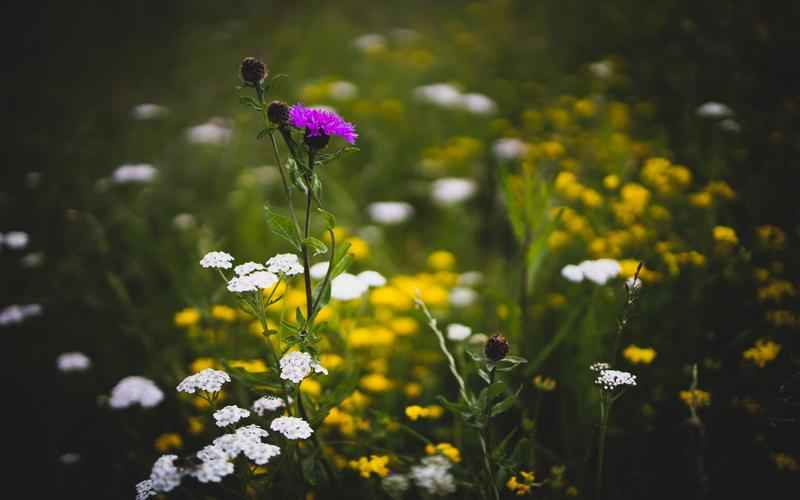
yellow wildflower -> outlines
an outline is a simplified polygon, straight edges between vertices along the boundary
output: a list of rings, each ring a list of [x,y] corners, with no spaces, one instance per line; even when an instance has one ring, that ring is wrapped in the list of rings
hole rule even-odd
[[[406,416],[412,421],[416,421],[423,416],[426,412],[425,408],[421,406],[417,405],[414,405],[406,407],[405,412]]]
[[[362,478],[369,478],[371,474],[375,474],[380,477],[386,477],[390,471],[387,466],[391,457],[385,456],[371,455],[369,458],[365,457],[361,457],[357,460],[351,460],[348,465],[353,469],[358,471]]]
[[[176,326],[183,327],[189,327],[194,325],[198,323],[200,319],[200,314],[197,309],[193,308],[186,308],[177,312],[174,317],[174,322]]]
[[[689,195],[689,203],[694,206],[700,208],[706,208],[710,206],[712,202],[712,197],[710,193],[706,191],[703,191]]]
[[[779,470],[794,471],[800,471],[800,465],[797,460],[793,457],[784,453],[776,453],[772,455],[772,457],[774,462]]]
[[[581,194],[581,200],[583,204],[590,208],[595,208],[600,207],[603,203],[603,197],[596,191],[592,189],[588,189],[583,190]]]
[[[635,345],[630,345],[624,350],[623,355],[629,362],[636,364],[651,364],[656,355],[656,351],[651,348],[641,348]]]
[[[355,237],[351,237],[346,241],[350,243],[350,247],[347,254],[351,255],[354,260],[359,261],[365,260],[369,254],[369,247],[366,241],[362,239]]]
[[[574,110],[576,114],[583,116],[588,117],[592,116],[595,112],[595,104],[591,99],[587,98],[585,99],[580,99],[574,103]]]
[[[788,327],[795,328],[800,327],[800,318],[796,314],[789,310],[783,309],[775,310],[767,311],[766,316],[766,320],[773,325],[779,327]]]
[[[717,196],[724,199],[731,200],[735,198],[736,194],[729,184],[724,181],[712,181],[706,186],[706,190],[713,195]]]
[[[389,323],[390,328],[396,333],[401,336],[410,335],[416,333],[419,329],[419,325],[416,320],[410,317],[399,317],[391,320]]]
[[[620,183],[620,178],[616,175],[607,175],[603,180],[604,187],[609,190],[614,190],[619,187]]]
[[[318,397],[321,393],[322,388],[320,383],[318,381],[311,378],[305,378],[301,383],[299,389],[304,393],[309,395],[313,397]]]
[[[343,400],[340,405],[345,410],[353,412],[362,410],[367,407],[370,401],[369,397],[368,397],[361,392],[356,389],[352,394]]]
[[[786,236],[782,229],[773,225],[763,225],[756,228],[757,235],[761,243],[769,249],[778,250],[782,249],[785,244]]]
[[[545,377],[541,375],[537,375],[533,377],[533,385],[539,390],[545,392],[549,392],[555,390],[557,384],[555,379],[549,377]]]
[[[796,290],[794,286],[791,282],[784,280],[773,280],[757,290],[758,299],[763,302],[771,300],[779,303],[785,297],[791,297],[795,296]]]
[[[709,392],[698,389],[694,389],[690,390],[682,390],[679,394],[680,399],[688,406],[695,409],[710,405],[711,396]]]
[[[459,463],[461,459],[460,451],[455,447],[452,444],[444,442],[445,443],[439,443],[435,445],[431,444],[426,445],[425,451],[429,455],[440,454],[446,457],[453,463]]]
[[[555,230],[550,233],[547,240],[548,248],[554,251],[564,247],[569,243],[570,237],[569,233],[562,230]]]
[[[177,450],[183,447],[183,443],[182,439],[179,434],[175,433],[165,433],[157,437],[154,443],[156,449],[161,452],[165,453],[171,450]]]
[[[373,392],[385,392],[389,390],[393,387],[393,382],[380,373],[373,373],[360,378],[360,385],[366,390]]]
[[[387,307],[396,310],[410,310],[413,306],[413,301],[410,295],[398,288],[393,286],[385,286],[371,290],[369,300],[372,305],[378,307]]]
[[[260,359],[253,359],[251,360],[231,360],[228,364],[232,367],[236,367],[241,368],[247,372],[256,373],[265,372],[267,371],[267,367],[264,361]]]
[[[334,370],[341,366],[344,362],[344,359],[340,356],[336,354],[332,353],[325,353],[320,355],[320,364],[324,367],[329,370]]]
[[[558,142],[554,141],[548,141],[541,144],[541,148],[544,153],[548,158],[552,160],[556,159],[561,156],[565,153],[565,149],[563,145]]]
[[[419,397],[422,393],[422,385],[416,382],[412,382],[404,385],[404,394],[409,398],[415,398]]]
[[[751,360],[760,368],[762,368],[769,362],[773,361],[778,355],[781,349],[781,345],[774,342],[762,339],[756,341],[754,346],[748,349],[743,352],[743,358]]]
[[[211,312],[211,316],[216,319],[222,320],[223,321],[232,322],[236,320],[237,314],[236,310],[228,306],[222,305],[213,305]]]
[[[200,417],[189,417],[187,423],[188,421],[188,432],[193,435],[197,435],[202,433],[205,428],[204,420]]]
[[[519,475],[521,480],[516,476],[512,476],[506,483],[507,488],[518,496],[523,496],[528,494],[535,480],[535,476],[533,472],[524,471],[520,471]]]
[[[734,229],[726,226],[718,226],[713,227],[713,237],[716,241],[727,244],[734,245],[738,244],[738,238],[736,234]]]
[[[202,357],[194,360],[191,366],[191,372],[195,373],[199,372],[207,368],[213,368],[217,365],[216,361],[212,358],[208,357]]]
[[[440,251],[435,251],[428,256],[427,260],[427,264],[431,269],[439,271],[444,271],[452,269],[455,265],[456,259],[453,253],[445,250],[438,250]]]

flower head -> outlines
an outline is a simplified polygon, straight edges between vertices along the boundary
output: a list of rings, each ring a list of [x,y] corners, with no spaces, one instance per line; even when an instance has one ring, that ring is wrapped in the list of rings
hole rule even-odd
[[[471,328],[465,325],[457,323],[454,323],[447,326],[447,339],[454,341],[460,341],[464,340],[470,336],[472,332]]]
[[[127,408],[135,404],[139,404],[143,407],[148,408],[158,405],[163,399],[163,392],[156,386],[154,382],[144,377],[138,376],[128,376],[119,381],[116,386],[112,389],[109,404],[112,408],[117,409]]]
[[[358,135],[353,124],[345,121],[335,113],[331,111],[308,108],[299,103],[290,107],[288,123],[294,127],[305,130],[308,138],[337,135],[341,137],[350,144],[355,144]]]
[[[283,400],[279,398],[271,396],[263,396],[254,402],[252,406],[253,411],[261,417],[267,411],[274,411],[284,406],[285,405]]]
[[[508,342],[504,336],[500,335],[492,335],[487,341],[485,347],[485,354],[488,359],[495,362],[501,360],[507,355],[509,348]]]
[[[276,274],[282,274],[286,276],[292,276],[303,273],[304,269],[300,263],[297,254],[286,253],[284,254],[278,254],[270,258],[266,263],[267,271]]]
[[[636,376],[628,372],[616,370],[606,369],[599,372],[594,384],[601,386],[604,390],[609,391],[613,390],[621,386],[627,385],[634,386],[636,385]]]
[[[179,486],[185,471],[178,469],[174,463],[178,455],[170,454],[172,455],[164,455],[157,459],[152,468],[150,477],[151,487],[153,491],[161,493],[168,492]]]
[[[306,439],[310,437],[313,432],[313,430],[307,422],[300,418],[287,416],[283,416],[275,419],[271,422],[270,427],[273,430],[281,433],[288,439],[296,440],[297,439]]]
[[[200,261],[200,265],[205,268],[215,268],[230,269],[232,266],[233,256],[225,252],[214,251],[206,254]]]
[[[253,57],[247,57],[242,60],[240,68],[240,75],[243,82],[252,85],[256,85],[262,82],[267,75],[267,68],[263,62]]]
[[[290,380],[295,383],[299,383],[310,374],[312,370],[316,373],[328,374],[328,371],[323,366],[313,360],[312,356],[308,353],[296,351],[288,353],[282,357],[279,363],[281,370],[280,378],[286,380]]]
[[[78,371],[84,371],[90,368],[91,364],[91,360],[84,354],[80,352],[67,352],[58,356],[57,361],[57,366],[59,370],[63,372]]]
[[[187,377],[177,386],[177,391],[194,394],[198,389],[210,393],[219,392],[223,384],[231,381],[230,376],[223,371],[207,368],[199,372]]]
[[[218,427],[225,427],[234,424],[243,418],[247,418],[250,414],[248,410],[240,408],[235,405],[229,405],[213,413],[213,416]]]

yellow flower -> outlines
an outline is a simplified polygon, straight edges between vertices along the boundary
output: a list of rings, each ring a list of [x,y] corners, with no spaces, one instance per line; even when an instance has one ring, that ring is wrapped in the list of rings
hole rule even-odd
[[[416,320],[410,317],[399,317],[391,320],[389,323],[390,328],[396,333],[401,336],[410,335],[416,333],[419,329],[419,325]]]
[[[394,343],[396,335],[392,330],[381,326],[375,326],[371,327],[361,327],[353,329],[347,337],[348,344],[354,348],[383,347],[389,347]]]
[[[426,412],[425,408],[417,405],[414,405],[406,407],[405,412],[406,416],[412,421],[416,421],[423,416]]]
[[[625,103],[617,102],[612,102],[608,107],[609,120],[613,128],[618,129],[624,129],[628,127],[630,120],[628,107]]]
[[[710,193],[706,191],[700,191],[702,192],[695,193],[689,196],[689,203],[694,206],[700,208],[706,208],[710,206],[712,202],[712,197]]]
[[[376,307],[386,307],[397,311],[404,310],[410,310],[413,306],[413,301],[410,295],[398,288],[393,286],[384,286],[371,291],[369,299],[371,304]]]
[[[316,320],[319,322],[325,322],[330,320],[333,316],[334,310],[331,305],[327,305],[321,308],[317,314]]]
[[[592,116],[595,112],[595,107],[594,103],[591,99],[587,98],[585,99],[581,99],[575,102],[574,106],[574,110],[576,114],[588,117]]]
[[[624,350],[623,355],[629,362],[636,364],[651,364],[656,355],[656,351],[652,348],[641,348],[634,345],[630,345]]]
[[[363,478],[369,478],[371,474],[375,474],[380,477],[385,477],[389,474],[390,470],[386,467],[391,457],[385,456],[371,455],[369,458],[365,457],[361,457],[357,460],[352,460],[348,463],[350,467],[358,471]]]
[[[539,390],[545,392],[549,392],[555,390],[557,384],[555,379],[548,377],[544,377],[541,375],[536,375],[533,379],[533,385]]]
[[[300,390],[304,393],[314,397],[318,397],[321,393],[322,388],[320,383],[316,380],[310,378],[306,378],[301,382],[300,386]]]
[[[346,241],[350,243],[350,247],[347,253],[352,256],[354,260],[359,261],[365,260],[369,254],[369,247],[367,243],[362,239],[355,237],[351,237]]]
[[[715,226],[713,229],[713,237],[716,241],[727,244],[734,245],[738,244],[738,238],[736,234],[734,229],[726,226]]]
[[[607,175],[603,180],[604,187],[609,190],[614,190],[619,187],[620,183],[620,178],[616,175]]]
[[[569,243],[570,237],[569,233],[562,230],[555,230],[550,233],[547,240],[548,248],[554,251],[564,247]]]
[[[449,300],[449,293],[445,288],[438,286],[431,286],[421,290],[421,298],[429,307],[443,307],[447,305]]]
[[[422,393],[422,385],[416,382],[412,382],[404,385],[404,394],[409,398],[415,398],[419,397]]]
[[[451,444],[446,442],[444,443],[439,443],[435,445],[431,444],[426,445],[425,451],[428,455],[439,454],[443,455],[453,463],[459,463],[461,459],[460,451]]]
[[[199,372],[207,368],[213,368],[217,365],[216,361],[212,358],[208,357],[202,357],[194,360],[191,366],[191,369],[193,373]]]
[[[330,353],[320,354],[320,364],[327,369],[332,371],[338,368],[344,363],[344,359],[340,356],[336,354]]]
[[[247,372],[256,373],[265,372],[267,371],[267,367],[264,361],[260,359],[254,359],[252,360],[231,360],[229,364],[232,367],[236,367],[241,368]]]
[[[202,433],[205,429],[205,425],[203,419],[199,417],[188,417],[188,432],[193,435],[197,435]]]
[[[186,308],[177,312],[174,317],[174,322],[176,326],[183,327],[189,327],[194,325],[198,323],[200,319],[200,314],[197,309],[193,308]]]
[[[710,405],[710,393],[699,389],[693,389],[691,390],[686,390],[680,391],[679,396],[682,401],[688,406],[695,409]]]
[[[506,483],[507,488],[518,496],[523,496],[529,493],[535,479],[534,473],[525,471],[520,471],[520,475],[522,479],[522,483],[516,476],[512,476]]]
[[[743,352],[743,358],[751,360],[760,368],[762,368],[769,362],[773,361],[778,355],[781,350],[781,345],[771,341],[761,339],[756,341],[755,345]]]
[[[795,328],[800,327],[800,317],[791,311],[784,309],[775,310],[767,311],[766,316],[766,320],[771,324],[778,327],[788,327]]]
[[[455,265],[456,259],[453,253],[445,250],[438,250],[440,251],[435,251],[428,256],[427,260],[427,264],[432,270],[443,271],[451,270]]]
[[[211,314],[212,317],[223,321],[232,322],[236,320],[237,316],[236,310],[230,307],[223,305],[216,305],[212,307]]]
[[[343,400],[340,405],[344,409],[353,412],[362,410],[368,406],[370,402],[369,398],[361,392],[356,389],[352,394]]]
[[[183,443],[182,439],[179,434],[175,433],[165,433],[157,437],[154,443],[156,449],[163,453],[165,453],[171,450],[177,450],[183,447]]]
[[[360,386],[366,390],[373,392],[385,392],[389,390],[393,387],[393,382],[380,373],[373,373],[360,378]]]
[[[552,160],[556,159],[561,156],[565,153],[565,149],[563,145],[558,142],[554,141],[548,141],[541,144],[541,148],[544,153],[548,158]]]
[[[603,197],[596,191],[592,189],[587,189],[582,190],[581,196],[581,200],[583,204],[590,208],[595,208],[600,207],[603,203]]]
[[[800,471],[800,465],[797,460],[793,457],[784,453],[776,453],[772,455],[772,457],[778,470],[796,471]]]
[[[773,225],[763,225],[756,228],[756,232],[761,243],[769,249],[777,250],[781,250],[785,244],[786,236],[782,229]]]
[[[734,190],[724,181],[712,181],[706,186],[706,190],[713,195],[724,199],[731,200],[735,198],[736,194]]]

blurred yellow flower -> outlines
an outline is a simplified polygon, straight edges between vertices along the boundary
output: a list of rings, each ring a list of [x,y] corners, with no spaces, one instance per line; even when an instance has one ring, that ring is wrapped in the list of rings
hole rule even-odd
[[[252,373],[267,372],[267,367],[264,361],[260,359],[254,359],[252,360],[232,360],[228,363],[232,367],[236,367],[241,368],[246,371]]]
[[[783,453],[776,453],[771,456],[776,466],[779,470],[791,471],[793,472],[800,471],[800,465],[797,460],[793,457],[787,454]]]
[[[706,208],[710,206],[712,202],[712,196],[709,192],[705,191],[700,191],[702,192],[695,193],[689,196],[689,202],[690,204],[699,208]]]
[[[551,250],[555,251],[560,249],[566,246],[569,242],[570,238],[569,233],[562,230],[555,230],[550,233],[547,240],[548,248]]]
[[[369,396],[364,395],[361,391],[355,390],[352,394],[343,400],[340,405],[344,409],[353,412],[357,411],[362,410],[368,406],[370,402]]]
[[[415,421],[421,418],[424,419],[438,419],[444,414],[444,409],[438,405],[433,405],[425,407],[417,405],[414,405],[406,407],[405,412],[406,415],[410,420]]]
[[[576,114],[583,116],[588,117],[592,116],[595,112],[595,107],[594,103],[591,99],[587,98],[585,99],[581,99],[575,102],[574,106],[574,110]]]
[[[389,325],[392,330],[399,335],[403,336],[410,335],[415,333],[419,331],[419,326],[418,322],[414,319],[410,317],[398,317],[390,320]]]
[[[623,352],[623,356],[632,363],[637,364],[650,364],[656,356],[656,351],[652,348],[641,348],[635,345],[629,345]]]
[[[545,377],[541,375],[537,375],[533,377],[533,383],[534,387],[541,391],[545,392],[549,392],[555,390],[557,384],[555,379],[549,377]]]
[[[734,245],[738,244],[738,238],[733,228],[718,225],[713,228],[713,237],[716,241],[721,242],[727,244]]]
[[[781,350],[781,345],[770,340],[758,339],[754,346],[748,349],[743,352],[743,358],[751,360],[760,368],[762,368],[768,363],[772,361],[777,357]]]
[[[340,356],[336,354],[332,353],[325,353],[321,354],[319,360],[321,365],[327,369],[332,371],[340,367],[344,363],[344,359]]]
[[[728,200],[732,200],[736,197],[736,193],[727,182],[723,181],[712,181],[707,185],[705,189],[710,193],[715,196]]]
[[[620,184],[620,180],[618,176],[613,174],[606,176],[603,180],[603,184],[605,188],[610,190],[614,190],[618,188]]]
[[[183,327],[189,327],[194,325],[198,323],[200,319],[200,314],[198,310],[194,308],[186,308],[177,312],[174,317],[174,322],[176,326]]]
[[[362,239],[355,237],[351,237],[346,241],[350,243],[350,247],[347,253],[356,261],[361,261],[366,259],[369,255],[369,247],[366,241]]]
[[[299,387],[302,392],[309,395],[314,397],[318,397],[321,393],[322,388],[320,383],[316,380],[311,378],[305,378],[301,383]]]
[[[422,385],[416,382],[412,382],[404,385],[404,394],[409,398],[415,398],[419,397],[422,393]]]
[[[183,441],[180,435],[176,433],[165,433],[157,437],[154,443],[155,448],[162,453],[165,453],[171,450],[176,450],[181,449],[183,445]]]
[[[213,305],[211,312],[211,316],[216,319],[229,322],[234,322],[237,318],[237,311],[229,306],[221,305]]]
[[[370,293],[369,299],[371,304],[376,307],[387,307],[396,310],[410,310],[413,306],[413,301],[410,295],[400,289],[393,286],[386,286],[374,289]]]
[[[192,373],[196,373],[208,368],[215,368],[217,365],[216,361],[213,358],[207,357],[196,358],[192,363],[191,368]]]
[[[786,236],[782,229],[773,225],[763,225],[756,228],[756,233],[761,243],[768,248],[774,250],[782,250],[785,244]]]
[[[581,196],[581,200],[583,204],[590,208],[596,208],[602,206],[604,200],[601,194],[596,191],[592,189],[587,189],[582,190]]]
[[[381,347],[389,347],[395,342],[395,333],[391,330],[382,326],[372,326],[370,327],[361,327],[353,329],[347,336],[347,340],[349,345],[354,348]]]
[[[708,392],[698,389],[694,389],[690,390],[682,390],[679,394],[680,399],[688,406],[695,409],[710,405],[711,396]]]
[[[435,445],[429,443],[426,447],[425,450],[428,455],[440,454],[446,457],[453,463],[460,463],[461,457],[459,449],[450,444],[451,443],[439,443]]]
[[[432,270],[443,271],[451,270],[455,266],[456,260],[454,253],[444,250],[438,250],[430,254],[427,259],[427,264]]]
[[[359,459],[350,461],[349,466],[353,469],[358,471],[362,478],[369,478],[372,473],[380,477],[386,477],[390,471],[387,466],[391,457],[387,456],[372,455],[369,457],[360,457]]]
[[[193,435],[197,435],[202,433],[205,428],[204,420],[200,417],[189,417],[187,421],[188,425],[188,432]]]
[[[365,376],[360,379],[360,386],[366,390],[373,392],[385,392],[389,390],[393,387],[393,382],[380,373],[372,373]]]

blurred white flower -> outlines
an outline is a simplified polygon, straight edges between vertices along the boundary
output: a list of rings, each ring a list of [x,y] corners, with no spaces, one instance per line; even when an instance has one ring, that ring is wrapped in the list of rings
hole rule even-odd
[[[470,288],[464,287],[455,287],[450,291],[449,298],[450,304],[455,307],[467,307],[473,304],[478,298],[478,294]]]
[[[151,480],[147,479],[138,483],[136,486],[136,500],[146,500],[151,497],[158,495],[153,489]]]
[[[468,271],[460,274],[457,280],[457,284],[463,286],[477,286],[483,282],[483,274],[479,271]]]
[[[163,393],[155,384],[152,380],[139,376],[128,376],[119,381],[116,386],[112,389],[109,404],[111,408],[118,409],[123,409],[138,404],[145,408],[153,407],[159,404],[163,399]]]
[[[496,141],[493,146],[493,153],[498,160],[505,161],[518,159],[526,153],[528,149],[528,144],[521,140],[516,138],[503,138]]]
[[[631,277],[626,280],[626,285],[628,289],[634,291],[638,290],[642,287],[642,283],[641,279],[637,278]]]
[[[30,188],[37,188],[41,180],[42,176],[41,172],[35,171],[31,171],[26,173],[25,180],[25,184]]]
[[[442,178],[433,182],[432,187],[432,196],[434,201],[442,205],[451,205],[460,203],[472,197],[477,190],[477,185],[472,179],[451,177],[453,178]]]
[[[711,118],[715,119],[732,117],[733,113],[732,109],[723,103],[709,101],[699,106],[696,111],[697,115],[704,118]]]
[[[381,483],[383,488],[390,497],[394,499],[400,499],[408,489],[410,485],[409,479],[405,475],[393,473],[382,479]]]
[[[352,43],[355,48],[366,52],[370,52],[384,49],[386,46],[386,39],[383,35],[377,34],[366,34],[356,38]]]
[[[213,251],[208,253],[201,259],[200,264],[203,268],[213,268],[230,269],[232,266],[233,256],[225,252],[217,251]]]
[[[292,276],[303,273],[303,266],[299,263],[299,259],[296,254],[288,253],[283,254],[277,254],[266,261],[267,271],[277,274],[282,274],[286,276]]]
[[[719,125],[721,129],[728,132],[737,133],[741,131],[741,127],[738,122],[731,118],[728,118],[721,121]]]
[[[349,273],[342,273],[331,281],[331,296],[333,299],[345,301],[357,299],[367,292],[369,285],[356,276]]]
[[[371,270],[367,270],[358,274],[357,277],[358,279],[367,284],[368,287],[380,287],[384,286],[387,282],[386,278],[378,272]]]
[[[341,101],[353,99],[358,95],[358,87],[353,83],[346,81],[336,81],[329,84],[329,93],[332,98]]]
[[[464,340],[469,337],[472,333],[472,329],[464,324],[455,323],[448,325],[447,330],[446,329],[448,339],[454,341],[460,341]]]
[[[589,260],[581,262],[579,266],[585,278],[599,285],[604,285],[608,280],[617,276],[621,269],[619,263],[612,259],[599,259],[595,260]]]
[[[281,433],[288,439],[296,440],[297,439],[306,439],[310,437],[313,432],[313,430],[307,422],[300,418],[288,416],[283,416],[275,419],[271,422],[270,427],[273,430]]]
[[[69,465],[76,463],[80,460],[81,457],[80,454],[73,452],[68,452],[63,454],[59,457],[59,461],[64,464]]]
[[[486,334],[480,333],[476,333],[471,336],[468,341],[471,345],[475,346],[479,346],[484,347],[489,338]]]
[[[136,183],[146,183],[152,181],[158,173],[157,169],[151,165],[147,164],[125,164],[118,167],[112,174],[111,179],[115,184]]]
[[[186,133],[189,142],[200,144],[221,144],[229,141],[232,136],[232,131],[227,125],[225,120],[218,118],[213,118],[206,123],[189,128]]]
[[[145,103],[136,106],[131,110],[131,114],[134,119],[141,120],[148,120],[162,117],[168,113],[168,109],[166,107],[150,103]]]
[[[32,268],[39,267],[42,263],[44,259],[44,254],[41,252],[34,252],[26,255],[21,259],[21,263],[23,267],[28,268]]]
[[[235,423],[244,418],[248,418],[251,413],[247,410],[234,405],[228,405],[221,409],[214,412],[213,416],[218,427],[226,427]]]
[[[380,202],[371,203],[367,208],[370,217],[375,223],[389,225],[400,224],[412,216],[414,212],[414,207],[409,203],[397,201],[384,201]]]
[[[2,243],[10,249],[19,250],[24,249],[28,245],[29,241],[29,235],[22,231],[10,231],[4,235],[0,235],[0,243]]]
[[[285,406],[285,404],[283,400],[279,398],[271,396],[263,396],[254,402],[252,406],[253,411],[258,415],[263,416],[266,411],[275,411]]]
[[[83,353],[79,352],[67,352],[59,355],[56,362],[58,370],[63,372],[82,371],[88,370],[91,366],[91,359]]]
[[[563,267],[561,271],[561,275],[568,280],[572,282],[580,282],[583,280],[584,276],[582,269],[578,266],[570,264]]]
[[[590,64],[589,69],[593,76],[602,80],[608,79],[613,73],[613,67],[611,61],[602,60]]]
[[[20,323],[29,317],[41,315],[42,309],[41,305],[37,304],[18,305],[14,304],[0,310],[0,326]]]
[[[324,262],[320,262],[312,265],[309,270],[312,279],[319,280],[323,279],[327,272],[329,267],[329,262],[325,261]]]
[[[490,97],[477,93],[468,93],[461,96],[460,106],[470,113],[482,115],[492,114],[497,111],[497,105]]]
[[[412,466],[410,470],[410,476],[419,488],[430,495],[445,496],[455,492],[456,488],[455,479],[449,471],[451,464],[448,459],[441,455],[433,455],[422,459],[420,465]]]
[[[204,391],[208,393],[212,393],[219,392],[224,384],[231,381],[230,376],[224,371],[207,368],[199,372],[189,376],[179,383],[177,387],[177,391],[193,394],[198,390]]]
[[[188,213],[181,213],[176,215],[173,219],[173,223],[175,227],[181,230],[186,230],[191,228],[195,226],[196,222],[195,218],[192,214]]]
[[[308,353],[297,351],[293,351],[284,355],[281,359],[279,363],[281,370],[280,378],[298,384],[309,375],[313,372],[320,374],[328,374],[327,369],[313,360],[312,356]]]
[[[453,108],[458,107],[461,103],[461,92],[453,85],[446,83],[436,83],[419,87],[414,90],[414,97],[418,100],[446,108]]]
[[[192,469],[190,473],[192,477],[203,483],[214,482],[221,482],[223,478],[234,472],[234,465],[223,451],[213,445],[209,445],[200,450],[196,455],[201,461],[200,465]]]

